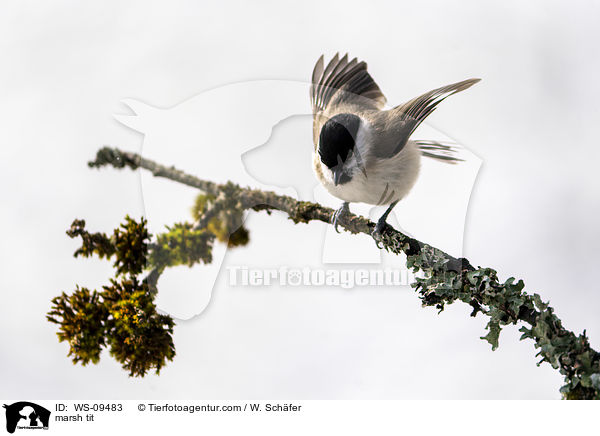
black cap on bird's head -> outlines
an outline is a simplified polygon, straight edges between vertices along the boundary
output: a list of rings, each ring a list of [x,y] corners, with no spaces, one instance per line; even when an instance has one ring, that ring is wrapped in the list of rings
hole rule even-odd
[[[355,148],[357,134],[360,124],[360,118],[354,114],[344,113],[335,116],[330,119],[322,126],[319,138],[319,144],[318,151],[321,162],[327,166],[333,173],[335,185],[342,184],[349,182],[351,178],[344,170],[343,166]]]

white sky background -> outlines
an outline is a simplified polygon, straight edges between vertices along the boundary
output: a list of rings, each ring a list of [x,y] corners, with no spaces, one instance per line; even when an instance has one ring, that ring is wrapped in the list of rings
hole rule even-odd
[[[227,288],[227,274],[220,274],[210,307],[200,316],[175,327],[176,357],[159,375],[132,380],[106,352],[98,366],[73,366],[66,357],[67,345],[56,342],[56,327],[44,319],[52,298],[76,285],[99,288],[113,274],[109,262],[71,257],[78,244],[63,233],[75,217],[86,219],[89,229],[110,231],[128,213],[138,217],[143,211],[139,174],[130,171],[88,170],[86,163],[104,143],[139,151],[143,137],[115,121],[113,113],[127,113],[120,101],[130,97],[158,107],[169,108],[207,89],[234,82],[255,79],[307,80],[317,56],[344,50],[367,61],[371,72],[391,103],[399,103],[432,88],[470,77],[483,77],[482,83],[442,104],[428,124],[461,142],[483,160],[468,212],[464,252],[474,265],[495,267],[503,280],[511,275],[525,280],[527,290],[549,300],[568,329],[579,332],[586,328],[593,347],[600,349],[599,290],[596,278],[600,184],[597,179],[599,122],[598,6],[588,2],[350,2],[304,2],[295,8],[276,2],[213,2],[205,6],[195,3],[105,2],[94,5],[75,2],[3,2],[0,18],[0,180],[2,198],[0,264],[1,398],[267,398],[338,399],[403,398],[558,398],[562,377],[546,363],[538,369],[532,342],[519,342],[517,327],[505,327],[495,352],[483,341],[485,318],[469,318],[469,307],[458,303],[438,316],[433,308],[422,309],[416,296],[409,290],[259,289]],[[320,255],[323,225],[295,226],[280,217],[255,214],[249,221],[253,243],[229,255],[228,262],[239,266],[259,257],[265,265],[309,265]],[[281,255],[281,235],[294,250]],[[186,219],[187,204],[181,204],[179,217]]]

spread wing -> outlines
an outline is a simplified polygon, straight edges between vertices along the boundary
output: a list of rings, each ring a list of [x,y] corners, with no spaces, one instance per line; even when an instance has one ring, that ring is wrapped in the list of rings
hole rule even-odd
[[[310,92],[313,116],[313,140],[316,148],[322,124],[326,122],[328,118],[337,113],[354,110],[358,108],[365,109],[379,110],[385,105],[386,99],[376,83],[367,71],[367,64],[354,58],[348,61],[348,53],[340,58],[337,53],[325,67],[323,55],[319,58],[313,70]]]
[[[310,89],[313,114],[325,111],[334,100],[337,104],[350,103],[361,101],[363,105],[370,101],[373,108],[382,108],[387,100],[373,79],[367,71],[367,64],[363,61],[358,61],[356,57],[349,61],[346,53],[341,59],[337,53],[325,67],[323,54],[318,60],[313,70],[311,87]]]
[[[394,137],[392,141],[383,141],[379,143],[379,147],[374,151],[376,156],[384,158],[393,156],[400,152],[414,131],[422,122],[427,117],[435,110],[438,104],[451,95],[464,90],[470,87],[481,80],[479,79],[470,79],[435,89],[415,98],[388,111],[386,118],[390,125],[394,125],[393,132]]]

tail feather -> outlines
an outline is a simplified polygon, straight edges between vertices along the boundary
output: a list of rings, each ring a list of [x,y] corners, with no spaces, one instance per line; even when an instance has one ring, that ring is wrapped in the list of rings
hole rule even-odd
[[[422,155],[445,163],[454,164],[465,161],[455,156],[458,152],[458,148],[450,144],[437,141],[421,140],[417,140],[416,143]]]

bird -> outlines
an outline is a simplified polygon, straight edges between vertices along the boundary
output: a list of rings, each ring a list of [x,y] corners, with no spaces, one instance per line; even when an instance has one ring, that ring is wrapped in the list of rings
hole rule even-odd
[[[457,150],[453,146],[436,141],[419,141],[410,139],[415,130],[436,108],[438,104],[449,96],[464,90],[479,82],[478,78],[468,79],[432,90],[390,109],[385,109],[386,98],[367,70],[367,62],[336,53],[326,66],[322,54],[314,66],[310,88],[310,95],[313,117],[313,138],[314,146],[312,167],[317,178],[330,194],[343,201],[342,205],[332,216],[332,222],[337,233],[340,219],[350,213],[348,204],[357,202],[375,205],[388,205],[387,209],[378,220],[372,234],[378,246],[390,211],[410,192],[418,177],[422,156],[453,164],[462,160],[455,156]]]

